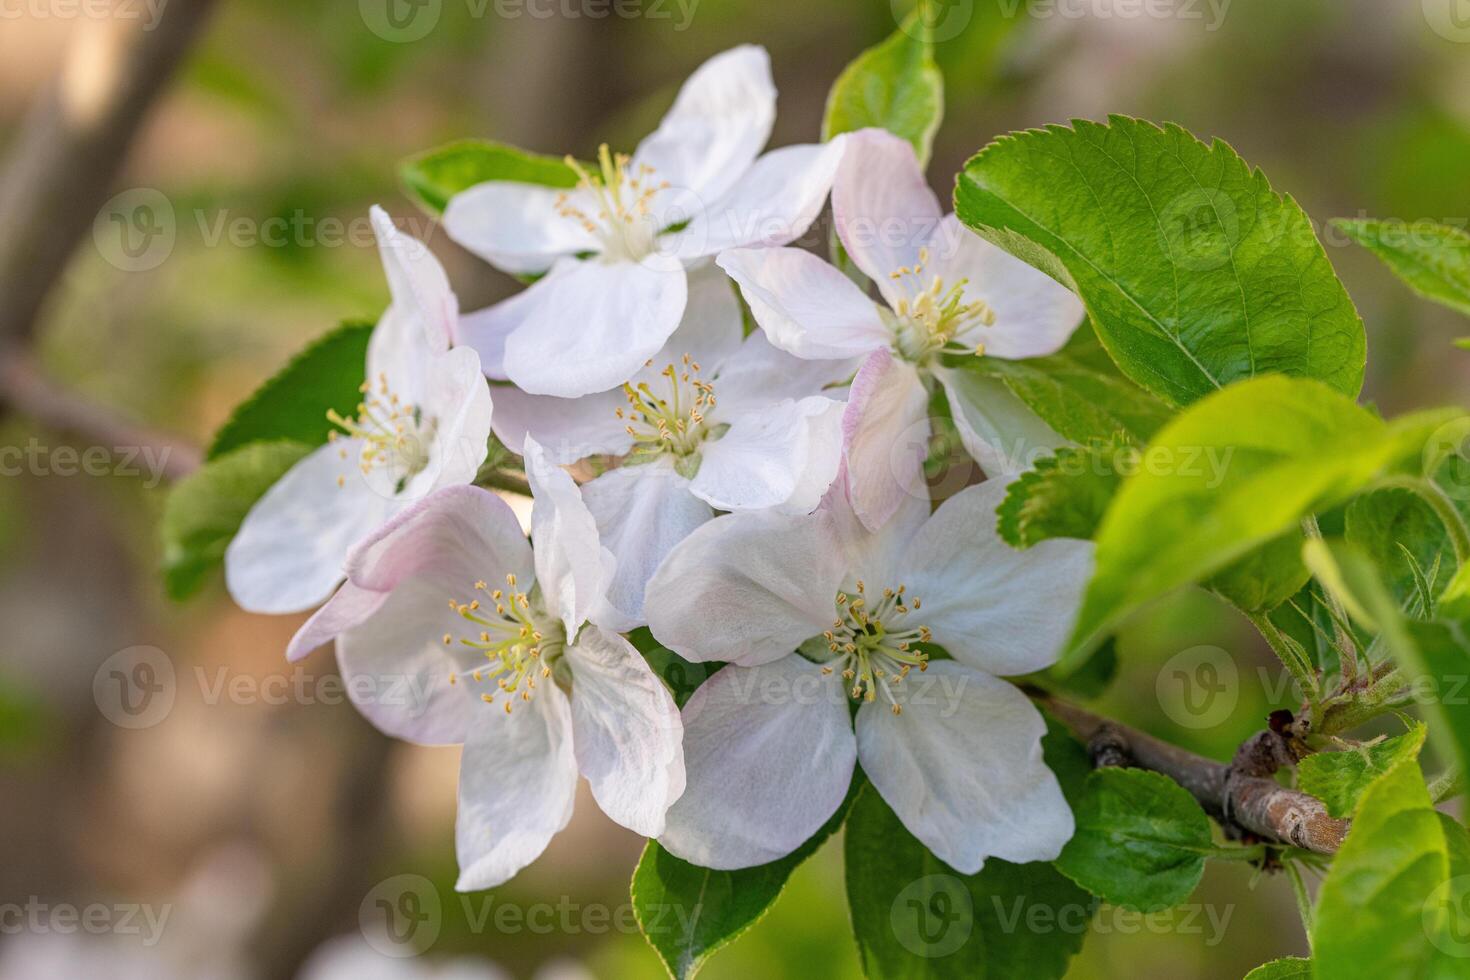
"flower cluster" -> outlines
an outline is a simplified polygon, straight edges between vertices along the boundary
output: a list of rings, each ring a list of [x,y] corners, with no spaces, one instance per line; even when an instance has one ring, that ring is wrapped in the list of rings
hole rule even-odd
[[[323,419],[338,434],[294,467],[253,508],[227,552],[228,585],[242,607],[272,613],[317,609],[289,646],[293,660],[333,641],[343,674],[375,680],[348,690],[381,691],[406,678],[427,695],[409,705],[362,698],[358,707],[382,731],[423,744],[463,743],[457,843],[463,889],[494,887],[534,860],[570,818],[579,775],[610,818],[703,867],[742,868],[782,858],[812,836],[842,803],[858,766],[908,829],[955,870],[974,873],[990,855],[1017,862],[1054,858],[1072,832],[1072,816],[1040,752],[1043,718],[1009,678],[1053,663],[1091,566],[1089,543],[1057,539],[1015,552],[994,531],[1004,484],[993,477],[934,506],[923,474],[932,402],[942,393],[966,449],[993,476],[1005,474],[1004,439],[1063,440],[957,362],[966,357],[1025,358],[1056,352],[1082,318],[1073,294],[943,215],[909,143],[876,129],[761,153],[773,126],[776,96],[764,50],[745,46],[712,58],[687,81],[660,127],[627,156],[602,147],[593,165],[570,160],[575,188],[491,180],[454,196],[443,217],[451,238],[505,272],[537,278],[505,303],[463,315],[435,258],[373,211],[393,303],[374,330],[358,411]],[[475,483],[491,435],[522,456],[532,501],[529,540],[508,503]],[[682,707],[626,634],[645,626],[659,644],[688,661],[723,664]],[[792,245],[816,221],[828,197],[850,274]]]

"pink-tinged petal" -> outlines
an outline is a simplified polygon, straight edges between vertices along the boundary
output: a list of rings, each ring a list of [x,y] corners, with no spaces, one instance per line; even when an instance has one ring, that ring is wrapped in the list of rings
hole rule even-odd
[[[837,269],[807,251],[794,248],[734,249],[720,253],[716,262],[738,283],[755,319],[774,346],[795,356],[810,359],[848,359],[890,346],[892,335],[882,320],[877,305]]]
[[[931,431],[928,416],[929,394],[916,369],[883,349],[873,353],[854,378],[843,420],[847,486],[854,513],[869,531],[878,531],[909,498],[929,499],[923,469]]]
[[[562,199],[568,197],[570,206],[595,215],[598,206],[589,193],[581,189],[569,191],[516,182],[494,182],[475,185],[450,199],[443,215],[444,226],[451,240],[505,272],[518,275],[543,273],[562,257],[601,250],[601,241],[579,219],[559,213]]]
[[[616,571],[607,595],[608,610],[593,615],[592,620],[610,628],[628,629],[645,622],[645,586],[668,554],[684,537],[714,516],[710,506],[689,492],[689,481],[675,472],[667,460],[617,468],[582,486],[583,499],[597,521],[601,542],[616,558]]]
[[[1025,550],[1012,549],[996,532],[996,510],[1006,495],[1006,480],[993,479],[967,488],[945,502],[909,542],[900,563],[899,577],[922,602],[921,621],[933,631],[934,640],[958,660],[995,675],[1010,676],[1041,670],[1054,663],[1070,631],[1093,565],[1091,541],[1050,539]]]
[[[913,673],[900,685],[902,713],[895,715],[883,700],[863,705],[857,717],[858,758],[873,785],[910,832],[943,861],[962,874],[975,874],[991,855],[1014,863],[1053,860],[1075,830],[1072,816],[1055,777],[1042,758],[1041,741],[1046,723],[1027,697],[1010,684],[954,662],[933,661],[924,674]]]
[[[237,604],[249,612],[281,614],[305,611],[326,600],[343,577],[343,562],[351,548],[375,530],[402,505],[392,497],[383,495],[359,472],[356,463],[361,446],[356,440],[343,440],[322,446],[301,460],[267,491],[248,512],[225,554],[226,584]]]
[[[451,288],[445,271],[426,244],[398,231],[386,211],[375,205],[370,213],[393,304],[415,320],[429,349],[436,353],[448,349],[454,333],[459,313],[458,300]]]
[[[761,409],[730,418],[728,430],[719,439],[705,441],[698,472],[691,481],[690,491],[719,511],[756,510],[793,504],[796,512],[811,511],[836,476],[840,462],[840,420],[844,405],[834,400],[815,395],[798,401],[788,399],[770,404]]]
[[[288,646],[286,654],[288,662],[297,662],[318,648],[336,639],[343,631],[363,623],[379,610],[388,597],[388,593],[359,588],[349,581],[343,583],[334,595],[312,615],[293,637]]]
[[[487,713],[469,674],[486,663],[483,654],[458,642],[460,638],[474,636],[475,627],[448,608],[448,594],[441,583],[425,578],[414,578],[393,589],[370,618],[343,631],[337,640],[337,658],[345,688],[354,705],[376,728],[392,736],[428,746],[463,743],[475,718],[484,719]]]
[[[653,635],[687,660],[731,662],[751,666],[780,660],[806,640],[830,628],[835,614],[835,598],[846,571],[842,545],[829,515],[822,511],[812,515],[787,516],[769,511],[754,511],[725,515],[702,526],[671,551],[648,584],[645,612]]]
[[[474,312],[462,315],[457,322],[454,337],[454,345],[472,348],[479,356],[482,370],[487,377],[495,381],[509,381],[504,365],[506,340],[526,317],[528,308],[537,302],[535,295],[527,299],[529,290],[523,290],[500,302]]]
[[[577,762],[601,808],[616,822],[646,837],[656,837],[664,831],[666,811],[683,783],[682,718],[668,690],[635,648],[619,635],[589,625],[565,652],[573,674],[571,704]]]
[[[761,156],[725,196],[713,201],[704,198],[704,206],[696,211],[683,231],[666,237],[662,243],[687,262],[728,249],[752,246],[783,246],[801,237],[819,215],[836,175],[845,144],[845,137],[838,137],[829,143],[787,146]]]
[[[523,446],[525,470],[534,498],[531,521],[536,577],[547,609],[561,619],[569,637],[573,636],[603,598],[613,574],[614,559],[611,553],[600,545],[597,525],[578,488],[567,472],[550,462],[535,439],[527,438]]]
[[[769,57],[764,48],[744,44],[710,58],[688,78],[656,131],[642,141],[632,159],[635,170],[640,164],[654,167],[653,182],[668,181],[708,199],[719,198],[749,167],[769,138],[775,115],[776,90],[771,77]]]
[[[931,256],[931,271],[952,286],[965,279],[964,295],[967,301],[983,300],[996,313],[994,325],[973,330],[964,338],[984,343],[987,356],[1017,359],[1050,355],[1061,348],[1083,320],[1085,310],[1079,298],[1051,277],[970,231],[951,213],[942,220],[928,246]]]
[[[517,701],[509,716],[498,705],[487,707],[471,726],[461,760],[456,842],[460,873],[456,888],[460,891],[487,890],[505,882],[541,855],[553,836],[568,824],[573,811],[578,769],[573,746],[573,724],[568,699],[554,683],[539,684],[530,702]]]
[[[534,394],[574,397],[612,389],[634,375],[673,335],[684,313],[688,292],[686,273],[681,269],[666,269],[638,263],[567,260],[550,274],[527,289],[526,319],[507,337],[504,370],[521,389]]]
[[[929,188],[911,145],[905,140],[879,129],[867,129],[848,135],[848,147],[832,190],[833,219],[841,242],[857,266],[876,283],[890,303],[897,301],[892,274],[904,267],[913,268],[919,261],[919,250],[928,243],[942,217],[936,194]]]
[[[345,565],[350,579],[357,587],[386,592],[413,577],[427,577],[468,601],[476,581],[496,582],[513,573],[524,588],[531,586],[533,571],[532,551],[510,506],[492,492],[474,486],[456,486],[438,490],[396,516],[351,553]],[[449,592],[438,603],[446,608]]]
[[[691,698],[683,712],[686,791],[668,812],[667,827],[658,842],[672,853],[699,866],[718,869],[753,867],[783,858],[813,836],[837,810],[850,786],[857,750],[839,677],[822,675],[818,666],[795,655],[758,667],[726,666],[702,685]]]
[[[1003,381],[965,370],[940,368],[933,371],[945,390],[953,419],[965,450],[991,478],[1019,473],[1031,467],[1037,457],[1069,444],[1068,440],[1058,434],[1010,391]]]

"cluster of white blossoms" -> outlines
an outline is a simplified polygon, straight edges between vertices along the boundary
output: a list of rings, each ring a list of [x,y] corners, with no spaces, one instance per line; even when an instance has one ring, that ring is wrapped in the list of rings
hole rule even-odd
[[[840,806],[858,765],[907,828],[955,870],[974,873],[989,855],[1020,862],[1053,858],[1072,833],[1072,816],[1041,754],[1042,717],[1010,678],[1053,663],[1091,567],[1090,544],[1056,539],[1014,552],[995,533],[1007,441],[1063,442],[996,384],[951,366],[955,355],[1021,359],[1056,352],[1083,318],[1072,293],[944,216],[908,143],[875,129],[763,153],[776,113],[767,53],[746,45],[713,58],[689,78],[662,124],[628,156],[604,148],[571,189],[489,181],[453,197],[444,216],[450,237],[501,270],[538,279],[506,302],[464,316],[435,258],[373,211],[393,302],[374,332],[358,415],[325,420],[339,435],[294,467],[250,512],[227,553],[227,582],[240,605],[263,613],[317,610],[290,645],[293,660],[330,641],[363,713],[384,732],[419,743],[463,743],[457,842],[463,889],[497,886],[536,858],[570,818],[579,775],[609,817],[703,867],[740,868],[780,859],[808,840]],[[993,477],[933,507],[922,471],[935,389],[943,388],[965,448]],[[529,542],[508,504],[475,483],[490,433],[521,455],[534,500]],[[723,663],[682,708],[625,634],[641,626],[685,660]],[[831,195],[836,232],[859,277],[789,245],[810,228]]]

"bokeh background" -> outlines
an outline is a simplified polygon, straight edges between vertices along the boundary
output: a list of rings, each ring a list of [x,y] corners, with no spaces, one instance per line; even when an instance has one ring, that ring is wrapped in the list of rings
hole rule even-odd
[[[355,933],[376,886],[417,873],[441,903],[429,961],[473,952],[515,976],[661,977],[660,962],[629,925],[627,885],[641,842],[605,819],[587,797],[545,856],[508,886],[463,902],[453,891],[456,751],[389,743],[342,702],[328,651],[291,670],[281,653],[298,620],[245,615],[216,583],[184,605],[163,597],[156,528],[168,481],[126,472],[121,445],[69,438],[13,410],[0,415],[0,446],[35,447],[32,458],[101,444],[114,464],[104,475],[67,475],[31,462],[0,481],[0,909],[138,903],[171,910],[163,941],[147,953],[193,977],[231,961],[258,977],[291,977],[322,940]],[[848,59],[893,31],[904,0],[647,0],[634,16],[590,16],[582,0],[429,0],[430,29],[384,30],[373,0],[225,0],[147,121],[113,191],[162,195],[175,235],[163,258],[138,269],[89,233],[49,297],[36,333],[35,353],[47,375],[112,413],[201,445],[237,402],[307,341],[347,317],[376,317],[388,298],[365,222],[368,205],[380,202],[436,248],[469,310],[513,291],[514,283],[453,247],[401,193],[395,172],[401,158],[454,138],[483,135],[541,151],[590,156],[602,140],[627,149],[653,127],[685,75],[709,55],[747,40],[769,48],[781,99],[773,145],[816,139],[827,89]],[[1004,131],[1114,112],[1179,123],[1199,136],[1224,138],[1317,220],[1359,215],[1470,224],[1470,19],[1455,20],[1456,0],[1158,0],[964,0],[950,5],[962,28],[938,46],[948,102],[930,173],[942,195],[967,156]],[[1100,709],[1220,759],[1293,694],[1241,621],[1201,594],[1161,602],[1119,638],[1120,673]],[[1270,957],[1306,951],[1287,881],[1240,866],[1212,865],[1189,921],[1147,925],[1102,912],[1070,974],[1080,978],[1175,976],[1235,978]],[[1470,358],[1449,345],[1466,325],[1410,295],[1367,255],[1328,235],[1328,251],[1369,325],[1368,399],[1390,412],[1465,398]],[[858,977],[844,904],[839,841],[802,866],[767,919],[711,961],[706,977]],[[0,0],[0,155],[86,25],[76,6],[58,0]],[[128,728],[98,706],[108,658],[137,645],[157,648],[173,672],[169,708]],[[0,913],[0,978],[37,932]],[[498,907],[561,909],[535,925],[497,926]],[[84,937],[116,964],[138,937]],[[1181,674],[1218,681],[1208,706],[1177,682]]]

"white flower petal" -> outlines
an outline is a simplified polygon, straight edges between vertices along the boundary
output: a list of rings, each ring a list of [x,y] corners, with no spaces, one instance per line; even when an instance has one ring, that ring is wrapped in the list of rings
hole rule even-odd
[[[842,157],[846,138],[840,136],[828,143],[787,146],[762,155],[726,194],[695,213],[683,231],[666,237],[661,243],[687,261],[736,247],[785,245],[804,234],[821,211]]]
[[[807,251],[794,248],[764,249],[733,249],[721,253],[716,261],[738,284],[755,318],[773,345],[803,359],[847,359],[889,346],[893,338],[872,301],[840,271]]]
[[[685,81],[673,105],[655,132],[641,142],[632,160],[635,168],[644,163],[654,168],[654,181],[668,181],[711,200],[720,197],[749,167],[769,137],[774,120],[776,95],[767,52],[759,46],[741,45],[710,58]]]
[[[953,662],[935,661],[923,675],[913,674],[903,683],[905,707],[898,716],[882,701],[863,705],[857,717],[858,758],[873,785],[911,833],[960,874],[976,874],[990,855],[1015,863],[1053,860],[1074,831],[1073,817],[1053,773],[1045,766],[1040,741],[1046,725],[1033,704],[1014,686]]]
[[[877,531],[897,512],[907,498],[929,499],[923,471],[930,435],[928,414],[929,394],[915,367],[894,357],[886,348],[873,352],[853,380],[843,422],[848,495],[854,512],[868,530]]]
[[[1002,381],[965,370],[936,368],[933,372],[945,389],[955,424],[966,452],[978,462],[988,476],[993,477],[1018,473],[1030,467],[1037,456],[1069,444],[1068,440],[1057,433],[1010,391]]]
[[[967,301],[982,300],[995,312],[995,324],[973,334],[984,342],[987,356],[1015,359],[1043,356],[1058,351],[1081,323],[1085,310],[1079,298],[1051,277],[965,228],[952,213],[943,218],[930,243],[932,273],[941,276],[948,286],[966,279],[965,294]]]
[[[342,440],[322,446],[298,462],[257,501],[246,516],[225,554],[226,585],[235,601],[249,612],[281,614],[305,611],[326,600],[343,576],[343,562],[350,549],[384,522],[402,504],[377,492],[360,474],[356,462],[361,446],[356,440]]]
[[[487,455],[493,417],[492,397],[476,352],[468,348],[455,348],[430,359],[426,366],[425,383],[426,395],[419,404],[420,416],[433,427],[427,465],[399,494],[412,500],[430,489],[472,483]]]
[[[529,436],[541,444],[548,460],[556,465],[569,465],[592,455],[624,455],[631,449],[632,439],[626,431],[627,421],[617,418],[616,411],[627,406],[626,396],[620,388],[574,398],[560,398],[543,395],[530,395],[512,386],[495,386],[493,393],[495,408],[491,423],[497,436],[505,446],[520,446]]]
[[[709,417],[724,419],[748,410],[758,410],[782,399],[799,399],[832,391],[845,385],[862,364],[861,359],[815,360],[797,357],[773,345],[763,330],[757,330],[747,337],[719,369],[714,379],[718,405]]]
[[[891,304],[899,297],[893,288],[892,274],[902,267],[914,267],[919,261],[920,248],[928,244],[942,216],[938,199],[928,185],[911,145],[906,140],[879,129],[867,129],[848,135],[848,145],[832,191],[833,220],[840,240],[857,266],[876,283]]]
[[[732,419],[728,430],[718,439],[704,442],[699,469],[691,482],[690,491],[720,511],[754,510],[785,505],[802,489],[804,499],[796,503],[797,512],[813,509],[837,473],[840,462],[840,418],[844,405],[831,399],[815,396],[797,401],[787,399]],[[808,472],[816,462],[818,472]]]
[[[943,503],[911,540],[900,562],[899,577],[923,603],[917,618],[932,629],[934,640],[958,660],[995,675],[1010,676],[1038,671],[1054,663],[1071,630],[1092,565],[1092,542],[1057,539],[1047,540],[1025,550],[1015,550],[997,535],[995,511],[1005,496],[1006,480],[994,479],[967,488]]]
[[[531,549],[510,506],[492,492],[471,485],[443,488],[403,511],[351,552],[345,566],[353,585],[375,591],[389,591],[413,577],[428,577],[468,599],[476,580],[498,580],[511,573],[528,589],[532,582],[533,569]],[[448,593],[439,604],[447,607]]]
[[[337,656],[343,682],[354,705],[375,727],[389,735],[424,745],[454,744],[465,741],[477,710],[485,708],[471,688],[468,673],[485,662],[482,655],[456,642],[473,628],[449,609],[444,584],[427,578],[413,578],[396,587],[370,618],[343,631],[337,640]],[[449,645],[442,641],[446,634],[457,639]]]
[[[458,302],[442,266],[425,243],[399,232],[386,212],[374,204],[370,214],[394,306],[412,315],[423,334],[423,338],[430,350],[438,353],[448,349],[455,330],[459,312]]]
[[[646,837],[656,837],[664,831],[666,811],[684,782],[682,741],[683,725],[672,696],[636,649],[619,635],[589,625],[565,653],[573,674],[571,701],[577,763],[602,809],[616,822]]]
[[[601,547],[596,523],[569,474],[549,461],[535,439],[527,438],[523,446],[525,470],[534,498],[531,520],[536,576],[546,608],[561,619],[569,637],[573,637],[604,595],[612,575],[614,560],[608,550]]]
[[[529,287],[525,319],[506,339],[504,368],[511,379],[527,393],[574,397],[615,388],[633,375],[674,333],[684,312],[687,298],[687,277],[682,269],[661,269],[638,263],[566,260],[548,276]]]
[[[602,543],[616,558],[616,572],[606,597],[612,613],[593,617],[595,621],[610,628],[620,624],[625,629],[645,622],[645,586],[671,549],[714,515],[710,506],[689,492],[689,481],[677,474],[666,460],[649,464],[620,467],[582,486],[583,499],[596,520]]]
[[[806,640],[830,628],[835,614],[835,598],[846,571],[841,545],[830,516],[824,512],[794,518],[763,510],[726,515],[702,526],[671,551],[649,583],[645,610],[651,631],[664,644],[688,660],[732,662],[752,666],[781,659]]]
[[[456,841],[460,872],[456,888],[461,891],[485,890],[504,883],[539,856],[554,835],[566,826],[573,812],[578,769],[574,752],[571,711],[567,698],[554,683],[540,684],[529,702],[518,701],[509,716],[498,706],[488,707],[470,728],[461,763]]]
[[[517,182],[494,181],[472,186],[449,200],[443,215],[444,227],[452,240],[507,273],[520,275],[546,272],[560,257],[601,250],[600,239],[575,218],[558,213],[558,201],[565,196],[572,198],[572,205],[594,214],[598,207],[582,189],[570,191]]]
[[[850,785],[856,753],[848,708],[836,676],[823,677],[818,666],[794,655],[759,667],[726,666],[701,685],[684,709],[684,751],[688,785],[671,810],[660,844],[672,853],[701,867],[732,869],[755,866],[780,859],[799,847],[821,828],[839,807]]]

